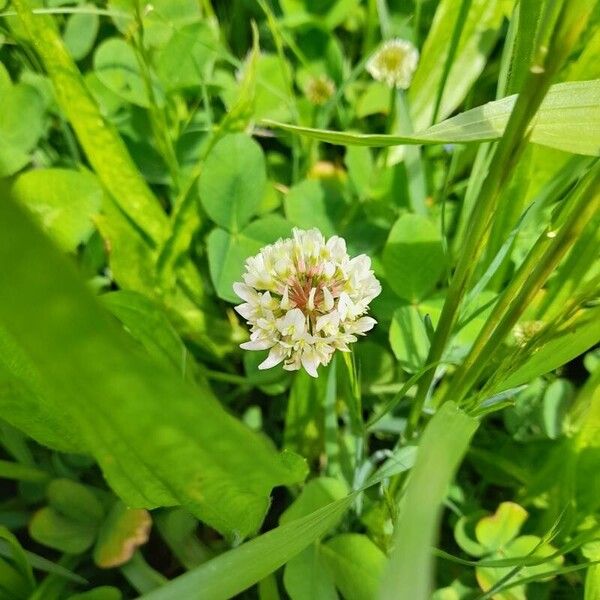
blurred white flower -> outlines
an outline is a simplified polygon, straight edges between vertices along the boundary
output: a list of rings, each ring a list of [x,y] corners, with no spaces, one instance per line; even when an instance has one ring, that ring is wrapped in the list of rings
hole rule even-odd
[[[325,75],[321,75],[311,78],[308,82],[305,91],[305,95],[310,102],[315,105],[324,105],[334,94],[336,89],[333,81]]]
[[[351,259],[347,253],[345,241],[336,235],[326,240],[317,229],[307,230],[293,229],[293,238],[278,241],[265,247],[255,256],[247,259],[243,282],[234,282],[233,289],[244,302],[234,308],[249,323],[251,331],[250,340],[240,345],[247,350],[270,350],[268,357],[259,366],[260,370],[270,368],[282,362],[285,370],[297,370],[303,367],[312,377],[317,377],[318,365],[328,365],[335,350],[349,351],[348,344],[357,341],[357,335],[365,335],[377,322],[366,315],[369,304],[382,290],[371,269],[371,260],[364,254]]]
[[[375,80],[384,82],[390,87],[405,89],[409,87],[419,59],[419,53],[415,46],[407,40],[396,38],[386,42],[371,56],[366,65],[366,69]]]

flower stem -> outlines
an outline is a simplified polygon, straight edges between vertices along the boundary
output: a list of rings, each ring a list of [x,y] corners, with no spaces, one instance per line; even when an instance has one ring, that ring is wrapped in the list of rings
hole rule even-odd
[[[517,273],[503,293],[473,345],[467,357],[457,372],[442,401],[451,399],[457,403],[461,402],[478,379],[494,353],[562,258],[578,238],[590,220],[600,209],[600,163],[597,163],[567,200],[559,217],[563,222],[558,226],[553,222],[539,238]]]

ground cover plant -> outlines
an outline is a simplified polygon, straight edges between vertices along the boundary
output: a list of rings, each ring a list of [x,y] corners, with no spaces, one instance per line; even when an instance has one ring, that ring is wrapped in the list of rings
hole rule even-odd
[[[312,600],[600,599],[600,163],[600,4],[592,0],[176,0],[87,2],[72,0],[11,0],[0,4],[0,600],[211,600],[237,598]]]

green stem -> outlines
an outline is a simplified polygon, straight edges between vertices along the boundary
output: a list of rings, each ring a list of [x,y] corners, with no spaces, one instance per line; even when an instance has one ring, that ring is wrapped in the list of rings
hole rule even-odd
[[[133,38],[135,53],[149,101],[150,107],[150,117],[153,133],[157,144],[160,149],[167,164],[176,194],[179,188],[179,167],[175,151],[170,134],[166,116],[163,109],[159,107],[154,90],[150,68],[150,59],[144,44],[144,27],[139,0],[136,0],[135,14],[137,33]]]
[[[490,168],[481,188],[471,216],[469,227],[447,295],[426,362],[428,365],[441,359],[455,324],[462,301],[485,246],[485,241],[493,220],[499,195],[505,183],[511,175],[519,157],[528,140],[528,127],[544,98],[553,78],[574,45],[584,23],[575,24],[572,14],[568,14],[566,19],[558,19],[558,23],[564,24],[555,37],[547,54],[541,48],[536,54],[536,60],[529,71],[524,85],[518,97],[502,137],[497,145],[490,164]],[[429,373],[420,383],[407,426],[407,435],[412,434],[417,426],[435,373]],[[545,65],[538,60],[540,56],[547,56]],[[547,38],[540,36],[545,45]]]
[[[324,433],[325,453],[327,458],[326,469],[327,475],[334,477],[338,477],[341,473],[339,459],[338,429],[336,405],[337,397],[337,381],[336,368],[337,358],[335,355],[327,368],[327,375],[324,398]]]
[[[426,199],[427,191],[426,183],[422,160],[420,147],[416,145],[404,146],[404,162],[408,185],[408,194],[410,207],[414,213],[422,215],[427,215]],[[402,90],[395,90],[396,99],[396,111],[397,125],[395,133],[405,134],[409,135],[413,133],[412,121],[405,92]]]
[[[202,373],[207,379],[217,381],[229,383],[237,385],[249,385],[249,381],[246,377],[234,374],[226,373],[209,369],[202,369]]]
[[[451,399],[459,404],[478,380],[488,362],[534,297],[541,288],[560,261],[578,238],[590,220],[600,209],[600,162],[596,167],[590,171],[579,187],[572,193],[562,211],[563,222],[557,229],[556,224],[551,224],[539,238],[516,274],[501,296],[448,389],[443,401]]]
[[[454,25],[447,56],[445,60],[441,77],[438,87],[433,114],[431,121],[432,125],[436,123],[439,115],[442,99],[446,84],[458,47],[471,5],[472,0],[461,0],[461,2]]]

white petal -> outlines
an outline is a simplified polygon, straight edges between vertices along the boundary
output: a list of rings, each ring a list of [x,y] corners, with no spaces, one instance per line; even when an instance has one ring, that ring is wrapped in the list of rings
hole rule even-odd
[[[263,339],[256,339],[258,340],[253,340],[240,344],[240,348],[247,350],[265,350],[270,348],[277,342]]]
[[[292,304],[289,299],[289,286],[286,285],[285,288],[284,292],[280,305],[281,309],[286,310],[288,310],[292,308]]]
[[[353,304],[349,296],[346,292],[341,292],[338,303],[338,311],[341,321],[345,321],[347,317],[349,312],[353,307]]]
[[[257,292],[249,286],[243,283],[239,282],[235,282],[233,285],[233,291],[241,298],[247,302],[256,302],[257,298]]]
[[[324,263],[323,270],[323,274],[328,278],[332,278],[335,273],[336,268],[335,264],[329,261],[328,261]]]
[[[243,318],[247,320],[251,318],[250,317],[254,309],[250,303],[244,303],[234,307],[234,310],[240,314]]]
[[[286,351],[283,347],[279,345],[274,345],[271,349],[267,357],[258,367],[259,370],[263,370],[271,368],[283,361],[286,355]]]
[[[331,293],[327,287],[323,287],[323,307],[326,311],[330,311],[333,308],[334,304],[334,299]]]
[[[310,376],[317,379],[318,375],[317,368],[319,364],[319,360],[314,351],[310,350],[310,351],[302,353],[301,359],[302,365]]]
[[[315,306],[314,304],[314,300],[317,289],[314,287],[312,287],[309,294],[309,297],[307,305],[309,310],[314,310]]]
[[[306,318],[303,312],[299,308],[295,308],[288,312],[286,319],[289,323],[294,329],[294,337],[298,338],[305,332],[306,326]]]
[[[362,317],[356,321],[353,325],[352,330],[356,333],[361,333],[363,334],[372,329],[376,325],[377,321],[371,317]]]

